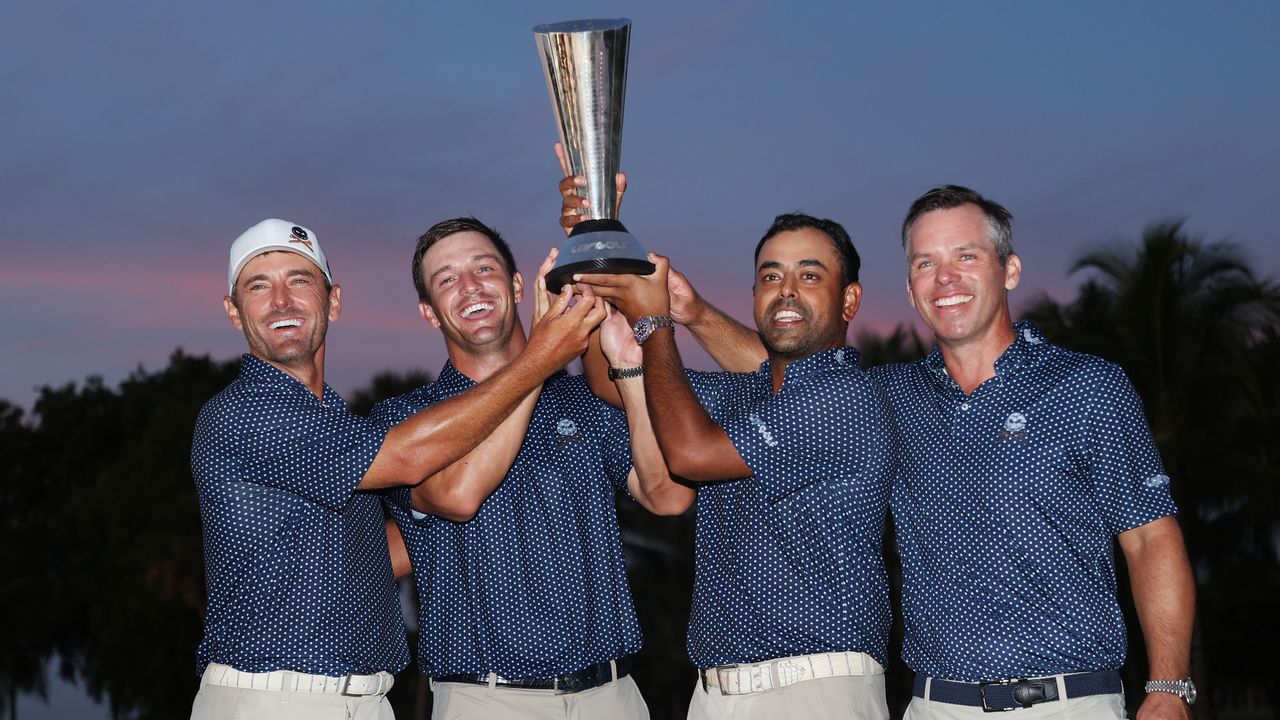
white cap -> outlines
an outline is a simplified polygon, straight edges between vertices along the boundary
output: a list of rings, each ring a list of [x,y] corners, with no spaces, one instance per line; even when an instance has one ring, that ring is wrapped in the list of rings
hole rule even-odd
[[[244,266],[255,257],[268,251],[289,251],[303,256],[312,261],[324,274],[331,285],[332,279],[327,260],[314,233],[305,227],[281,219],[267,219],[248,229],[237,238],[230,249],[228,278],[229,294],[233,291],[237,279]]]

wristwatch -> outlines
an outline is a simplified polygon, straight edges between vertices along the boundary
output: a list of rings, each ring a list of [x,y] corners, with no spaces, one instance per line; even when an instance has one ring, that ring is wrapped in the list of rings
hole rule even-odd
[[[608,367],[608,377],[611,381],[639,377],[644,374],[644,368],[642,365],[633,367],[621,368]]]
[[[1190,677],[1177,680],[1149,680],[1144,687],[1145,692],[1166,692],[1174,694],[1180,697],[1189,705],[1194,705],[1197,697],[1197,689]]]
[[[675,323],[670,316],[643,316],[638,319],[633,327],[633,334],[637,344],[643,344],[655,330],[664,327],[674,327]]]

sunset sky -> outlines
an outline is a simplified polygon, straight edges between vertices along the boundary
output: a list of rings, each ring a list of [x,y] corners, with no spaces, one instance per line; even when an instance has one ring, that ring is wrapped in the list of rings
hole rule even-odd
[[[1007,205],[1015,215],[1015,245],[1025,262],[1015,308],[1041,292],[1071,297],[1070,262],[1084,250],[1135,239],[1149,222],[1182,218],[1195,235],[1238,242],[1260,273],[1275,276],[1280,265],[1275,229],[1280,161],[1280,6],[1274,3],[1102,2],[726,3],[650,2],[72,3],[55,1],[0,4],[0,365],[0,397],[29,407],[38,385],[59,385],[97,373],[114,384],[139,365],[159,370],[175,347],[230,359],[245,347],[222,310],[228,245],[243,230],[267,216],[289,219],[315,229],[344,288],[344,315],[330,331],[328,378],[347,394],[380,369],[440,368],[444,345],[418,316],[408,268],[414,237],[439,219],[471,213],[503,231],[527,272],[559,238],[555,126],[531,30],[535,24],[587,17],[631,17],[633,28],[622,163],[632,179],[622,218],[648,248],[671,256],[708,298],[738,317],[747,319],[752,246],[777,212],[801,210],[846,224],[864,257],[864,302],[854,326],[882,330],[909,319],[897,227],[910,200],[936,183],[964,183]]]
[[[344,288],[344,315],[330,332],[328,377],[347,394],[381,368],[438,370],[443,344],[417,315],[407,268],[415,235],[442,218],[471,213],[502,231],[529,272],[558,237],[554,122],[531,30],[538,23],[585,17],[631,16],[633,29],[622,163],[633,181],[622,218],[648,248],[669,255],[717,305],[747,319],[751,248],[776,213],[798,209],[846,224],[864,256],[865,304],[854,326],[882,330],[914,317],[906,302],[897,227],[909,201],[935,183],[964,183],[1007,205],[1015,215],[1015,243],[1026,269],[1015,307],[1043,290],[1065,299],[1079,280],[1066,275],[1071,261],[1086,249],[1134,238],[1150,222],[1183,217],[1196,235],[1239,242],[1260,271],[1273,275],[1280,264],[1273,229],[1280,163],[1279,10],[1271,3],[663,3],[277,3],[7,3],[0,11],[0,179],[0,320],[5,332],[0,397],[28,406],[36,388],[99,374],[114,383],[140,364],[158,370],[175,347],[228,359],[244,348],[222,311],[227,246],[241,231],[267,216],[289,219],[315,229]]]

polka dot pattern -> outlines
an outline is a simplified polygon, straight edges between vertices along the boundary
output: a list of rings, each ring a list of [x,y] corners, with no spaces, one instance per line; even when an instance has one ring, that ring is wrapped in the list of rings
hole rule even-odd
[[[386,430],[349,412],[342,398],[326,384],[321,400],[298,381],[256,357],[245,354],[238,379],[203,406],[196,425],[191,458],[202,514],[208,602],[204,637],[198,649],[198,674],[210,661],[226,664],[248,673],[285,669],[329,676],[401,670],[409,661],[405,635],[389,561],[379,495],[354,491],[385,439]]]
[[[788,365],[780,393],[773,395],[768,361],[757,372],[743,374],[689,372],[691,385],[709,414],[726,432],[754,474],[747,478],[701,484],[698,489],[695,593],[688,638],[690,658],[699,667],[754,662],[786,656],[835,651],[862,651],[886,665],[890,609],[882,546],[892,469],[892,433],[884,394],[859,367],[856,349],[843,348],[824,351]]]
[[[400,526],[413,561],[419,596],[419,665],[427,676],[493,672],[508,677],[540,677],[560,675],[639,651],[642,639],[627,579],[616,512],[616,493],[626,491],[626,478],[632,464],[625,414],[594,398],[582,377],[561,372],[546,381],[512,470],[466,524],[411,512],[408,489],[390,492],[388,505]],[[476,384],[447,362],[437,381],[375,407],[371,420],[397,423],[420,409],[467,390]]]
[[[1050,345],[1033,325],[1022,322],[1013,345],[995,362],[996,375],[966,396],[947,373],[939,349],[916,363],[875,368],[871,372],[889,394],[905,450],[893,491],[892,508],[903,566],[905,630],[904,661],[916,672],[949,679],[975,681],[1119,668],[1126,657],[1126,635],[1117,598],[1112,536],[1177,511],[1168,492],[1168,482],[1133,386],[1116,364]]]

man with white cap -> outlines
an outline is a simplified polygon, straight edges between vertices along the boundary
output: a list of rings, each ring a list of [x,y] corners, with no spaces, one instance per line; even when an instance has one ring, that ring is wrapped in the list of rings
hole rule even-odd
[[[192,718],[309,718],[337,712],[348,718],[392,718],[385,696],[395,673],[407,664],[407,651],[378,496],[363,491],[417,482],[474,453],[487,451],[482,441],[549,376],[586,348],[588,335],[605,317],[600,302],[580,302],[570,308],[570,291],[564,291],[535,327],[520,358],[467,392],[431,407],[389,430],[352,414],[323,377],[326,327],[340,316],[341,294],[314,233],[301,225],[271,218],[245,231],[231,247],[225,310],[232,325],[243,332],[249,345],[238,378],[202,408],[193,440],[192,467],[201,502],[208,599],[205,636],[197,652],[202,684],[193,706]]]

